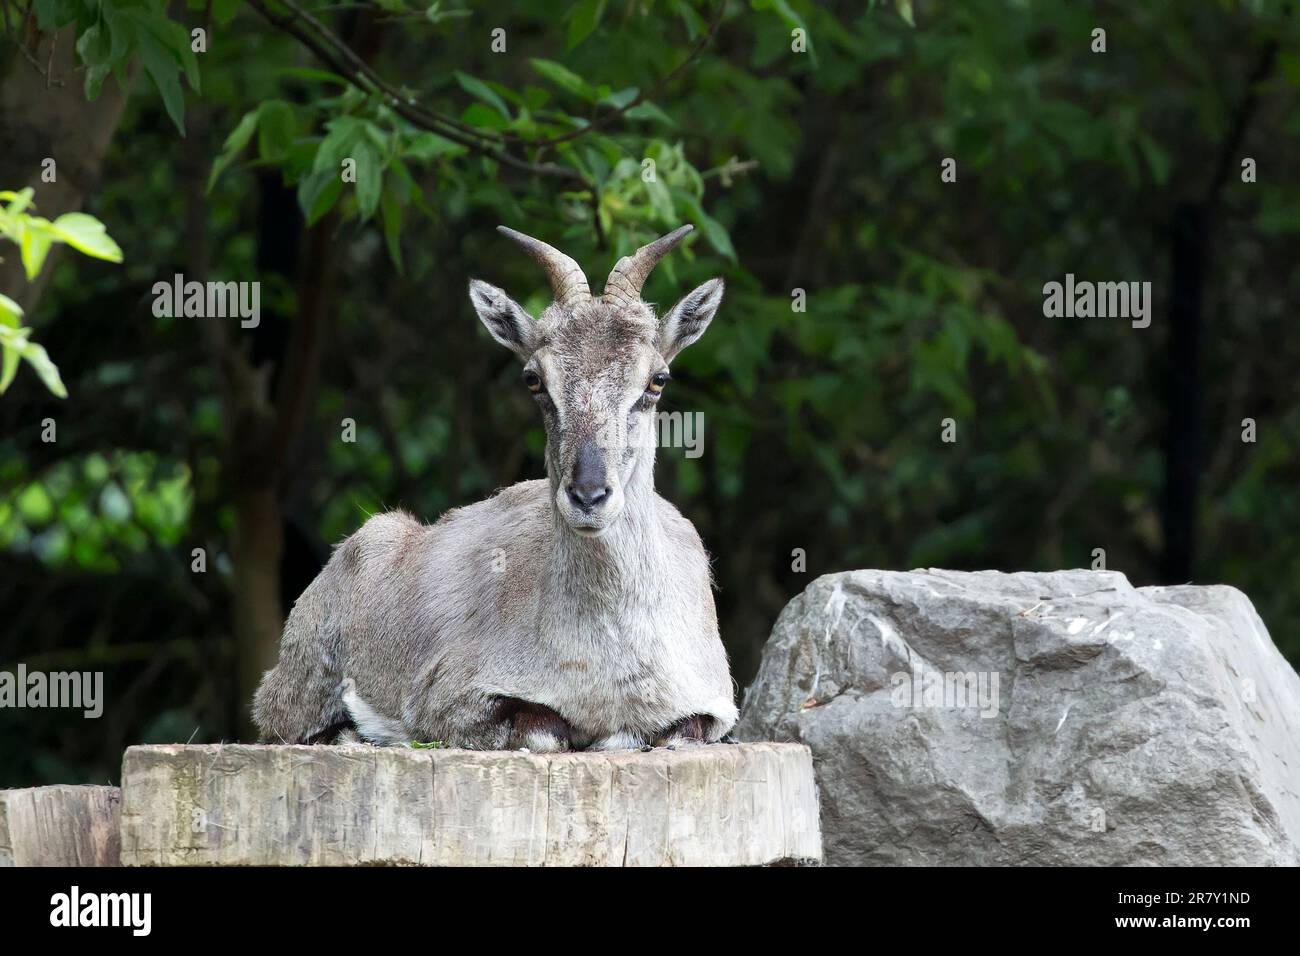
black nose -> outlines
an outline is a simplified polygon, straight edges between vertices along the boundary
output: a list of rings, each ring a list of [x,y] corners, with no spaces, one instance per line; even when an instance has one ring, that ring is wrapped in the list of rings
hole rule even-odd
[[[598,447],[591,441],[580,448],[573,467],[572,479],[565,488],[571,501],[581,510],[588,513],[610,495],[611,489],[608,484],[603,458]]]
[[[602,481],[576,481],[570,483],[566,489],[569,499],[583,512],[589,513],[611,494],[611,488]]]

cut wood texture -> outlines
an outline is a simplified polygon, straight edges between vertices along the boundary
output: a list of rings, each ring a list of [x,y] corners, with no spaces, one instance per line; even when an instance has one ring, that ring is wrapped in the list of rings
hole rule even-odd
[[[119,791],[116,787],[59,785],[26,789],[0,790],[0,866],[117,866],[119,861]]]
[[[396,748],[226,745],[131,747],[123,765],[122,862],[127,865],[578,865],[601,866],[744,865],[818,862],[822,854],[811,753],[804,745],[753,743],[620,753],[537,754]]]

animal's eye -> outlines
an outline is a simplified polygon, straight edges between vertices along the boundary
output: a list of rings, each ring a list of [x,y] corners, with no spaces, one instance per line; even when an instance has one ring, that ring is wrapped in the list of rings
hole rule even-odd
[[[662,392],[670,378],[669,373],[664,370],[653,375],[647,387],[647,391],[654,394],[658,394]]]
[[[523,382],[530,391],[536,394],[542,390],[542,379],[537,373],[531,370],[526,370],[523,375]]]

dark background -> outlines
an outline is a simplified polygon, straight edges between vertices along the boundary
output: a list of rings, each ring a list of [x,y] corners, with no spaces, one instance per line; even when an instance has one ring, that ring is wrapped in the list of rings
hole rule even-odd
[[[542,472],[542,430],[511,355],[487,339],[464,294],[471,275],[502,285],[536,314],[547,298],[540,270],[493,231],[503,222],[556,244],[582,262],[597,288],[618,255],[686,221],[697,234],[652,277],[645,296],[666,306],[702,279],[724,274],[729,295],[708,334],[678,361],[663,409],[705,413],[704,456],[659,452],[658,489],[695,522],[713,556],[722,633],[743,688],[781,607],[818,574],[857,567],[1034,570],[1096,566],[1097,554],[1135,583],[1229,583],[1248,593],[1287,658],[1300,661],[1299,337],[1294,334],[1300,218],[1300,25],[1286,2],[1083,3],[977,0],[963,3],[631,2],[436,4],[161,3],[156,0],[15,0],[0,9],[0,190],[32,185],[42,216],[80,206],[104,222],[125,253],[120,265],[63,252],[29,285],[13,245],[0,240],[0,282],[61,371],[70,397],[57,399],[25,363],[0,402],[0,670],[103,670],[107,706],[97,722],[67,711],[0,711],[0,786],[116,780],[122,747],[136,742],[245,740],[251,685],[273,658],[281,619],[336,544],[374,511],[401,505],[425,519]],[[153,316],[151,287],[179,272],[188,278],[261,282],[262,322]],[[1044,318],[1042,286],[1070,272],[1080,280],[1152,282],[1153,320]],[[41,157],[56,156],[69,184],[56,190],[38,179]],[[338,183],[338,157],[358,158],[359,183]],[[396,111],[381,89],[406,90],[420,107]],[[97,67],[109,75],[93,104],[82,88]],[[192,27],[207,29],[207,52],[186,56]],[[41,442],[42,419],[56,419],[57,443]],[[943,158],[956,159],[957,182],[940,181]],[[791,52],[792,30],[806,30],[807,52]],[[344,418],[356,421],[356,443],[340,440]],[[1257,182],[1242,182],[1243,159],[1255,159]],[[193,548],[205,549],[206,572],[192,571]]]

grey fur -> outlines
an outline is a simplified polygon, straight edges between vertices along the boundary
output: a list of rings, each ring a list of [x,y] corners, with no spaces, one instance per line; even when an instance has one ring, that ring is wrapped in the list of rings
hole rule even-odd
[[[721,739],[736,721],[733,687],[716,620],[708,556],[693,525],[653,487],[655,397],[646,386],[677,352],[701,334],[721,302],[722,281],[714,279],[688,294],[661,324],[644,302],[620,303],[594,299],[550,306],[535,324],[501,289],[471,281],[471,300],[493,337],[525,358],[525,370],[541,376],[548,479],[522,482],[426,526],[402,511],[377,515],[338,546],[327,565],[296,602],[285,627],[278,666],[266,674],[254,698],[253,714],[265,741],[294,743],[332,737],[349,720],[373,743],[437,739],[451,746],[496,750],[518,742],[495,712],[502,697],[549,706],[570,724],[574,749],[621,749],[664,740],[676,722],[695,714],[710,717],[707,740]],[[582,510],[566,492],[579,453],[602,464],[609,493],[592,511]],[[563,742],[529,739],[530,749],[561,749]]]

